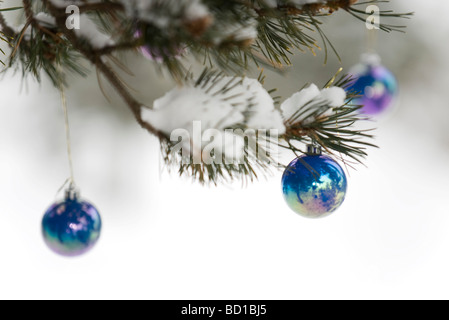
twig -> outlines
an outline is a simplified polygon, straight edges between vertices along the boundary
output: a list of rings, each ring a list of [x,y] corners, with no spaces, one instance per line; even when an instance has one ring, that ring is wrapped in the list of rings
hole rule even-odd
[[[14,38],[15,36],[16,35],[14,30],[9,26],[4,18],[3,14],[0,11],[0,24],[1,30],[6,37],[9,38]]]
[[[142,103],[138,102],[130,93],[126,87],[113,70],[106,64],[104,62],[102,58],[105,53],[110,53],[109,49],[101,50],[103,49],[94,50],[90,44],[80,40],[73,30],[70,30],[65,27],[66,16],[64,11],[56,7],[48,0],[43,0],[44,3],[52,16],[55,17],[57,26],[61,32],[65,35],[74,48],[80,52],[87,59],[93,64],[95,65],[126,103],[139,124],[145,129],[156,136],[161,139],[166,139],[165,135],[142,119],[141,114]]]

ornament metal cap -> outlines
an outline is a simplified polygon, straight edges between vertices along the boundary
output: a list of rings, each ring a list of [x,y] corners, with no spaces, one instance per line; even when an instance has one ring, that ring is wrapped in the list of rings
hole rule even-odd
[[[65,200],[69,200],[74,201],[78,199],[79,197],[79,190],[75,187],[72,184],[65,192]]]
[[[381,64],[381,57],[376,53],[365,53],[363,54],[362,54],[360,59],[362,63],[372,66],[377,66]]]
[[[322,150],[321,146],[318,146],[313,144],[309,144],[308,146],[307,144],[307,149],[306,154],[310,156],[318,156],[322,155]]]

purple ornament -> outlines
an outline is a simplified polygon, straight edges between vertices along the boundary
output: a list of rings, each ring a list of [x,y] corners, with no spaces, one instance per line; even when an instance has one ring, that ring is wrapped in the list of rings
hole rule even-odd
[[[359,111],[364,114],[374,116],[382,114],[393,105],[398,92],[398,84],[394,75],[385,67],[380,62],[380,58],[376,55],[371,54],[362,56],[362,62],[351,69],[349,73],[354,79],[347,91],[353,91],[361,95],[352,102],[357,105],[363,105],[363,108]]]

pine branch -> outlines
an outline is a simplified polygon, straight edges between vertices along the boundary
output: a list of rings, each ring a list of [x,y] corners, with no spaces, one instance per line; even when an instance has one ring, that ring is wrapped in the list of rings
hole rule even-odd
[[[316,30],[323,42],[327,61],[327,51],[329,47],[338,55],[331,42],[320,28],[321,18],[341,9],[345,10],[358,19],[363,20],[362,11],[353,8],[354,0],[330,0],[324,3],[314,3],[295,7],[286,1],[273,8],[267,7],[262,0],[209,0],[204,2],[211,14],[191,21],[178,16],[174,18],[176,23],[163,29],[147,21],[139,21],[137,17],[129,16],[122,3],[110,1],[79,4],[81,12],[95,12],[105,29],[119,41],[115,45],[102,47],[98,54],[105,55],[120,51],[133,50],[144,45],[160,55],[161,63],[178,82],[184,78],[186,68],[181,60],[175,59],[177,48],[186,47],[198,60],[208,64],[212,67],[217,66],[230,73],[242,75],[252,64],[281,68],[283,64],[291,65],[292,48],[314,51],[320,48],[313,34]],[[166,0],[154,5],[155,15],[170,16],[174,2]],[[254,28],[255,34],[242,39],[239,31]],[[405,15],[382,11],[381,15],[401,18]],[[400,28],[387,25],[381,27],[384,31],[400,30]],[[33,21],[33,29],[46,33],[45,29]],[[144,33],[141,38],[133,40],[136,31]],[[226,35],[226,29],[233,27],[236,31]],[[30,17],[30,1],[27,1],[28,5],[26,9]],[[370,4],[385,2],[380,0],[372,0]],[[64,28],[54,31],[64,33]],[[52,70],[46,70],[50,75]],[[184,2],[179,2],[181,7]]]
[[[186,144],[173,140],[171,129],[166,130],[167,139],[161,142],[161,147],[163,158],[169,171],[175,169],[179,175],[191,177],[195,181],[205,184],[215,184],[239,180],[245,183],[252,181],[263,175],[267,175],[273,167],[277,166],[277,162],[269,155],[261,155],[265,146],[262,142],[267,142],[266,138],[258,135],[255,130],[251,129],[251,119],[254,119],[254,113],[260,107],[257,102],[259,98],[258,92],[265,91],[257,80],[237,77],[228,77],[220,71],[205,69],[196,80],[190,72],[186,77],[187,89],[195,91],[195,100],[192,108],[174,102],[167,104],[163,102],[159,103],[159,110],[150,111],[149,119],[156,117],[156,123],[165,122],[170,116],[178,117],[169,121],[171,126],[181,129],[194,124],[189,121],[200,121],[203,117],[202,126],[203,131],[201,134],[204,138],[208,131],[220,132],[220,137],[214,136],[214,142],[221,137],[225,138],[226,132],[233,138],[241,141],[229,150],[223,145],[207,152],[209,143],[204,141],[198,145],[196,140],[191,140]],[[217,114],[215,119],[207,119],[207,114],[211,114],[211,110],[220,113],[224,118]],[[183,88],[178,88],[167,94],[173,97],[178,96]],[[190,150],[186,155],[179,145]],[[244,139],[248,140],[244,151],[243,149]],[[171,113],[172,109],[176,109],[176,115]],[[258,81],[263,81],[262,74]],[[233,152],[241,148],[241,157],[239,151]]]
[[[250,181],[280,165],[268,154],[260,158],[258,152],[265,147],[260,144],[245,147],[243,163],[197,163],[187,161],[177,152],[176,145],[170,141],[170,130],[143,116],[147,110],[130,92],[108,61],[118,62],[113,53],[136,50],[144,46],[155,56],[159,67],[165,67],[177,82],[201,90],[197,92],[207,96],[198,105],[204,107],[207,101],[215,101],[221,107],[230,108],[231,112],[214,124],[221,130],[241,130],[259,128],[250,124],[258,110],[256,93],[248,91],[250,87],[263,96],[270,108],[264,109],[265,115],[278,119],[283,131],[280,142],[271,137],[267,138],[271,144],[275,143],[298,154],[297,142],[306,143],[314,141],[336,157],[347,156],[360,163],[366,155],[366,148],[375,146],[367,141],[372,138],[370,132],[354,130],[351,126],[362,119],[356,111],[361,107],[350,105],[354,96],[350,93],[346,104],[331,107],[329,101],[316,99],[302,106],[296,106],[296,112],[283,123],[280,112],[282,108],[275,109],[275,103],[266,92],[249,81],[243,86],[244,78],[239,77],[253,64],[278,67],[289,63],[293,48],[314,51],[320,48],[315,38],[317,33],[324,44],[325,52],[329,48],[338,54],[326,35],[321,29],[322,19],[341,9],[364,22],[366,13],[355,6],[355,0],[335,0],[295,6],[290,1],[278,1],[276,6],[270,7],[262,0],[203,0],[199,2],[201,15],[196,15],[187,10],[194,1],[174,0],[150,1],[147,15],[135,11],[127,2],[107,1],[91,3],[77,1],[84,18],[104,41],[99,45],[88,36],[66,28],[67,15],[64,8],[57,6],[50,0],[35,1],[23,0],[26,22],[22,31],[18,34],[8,27],[0,11],[0,24],[5,34],[14,37],[15,49],[10,60],[10,66],[22,67],[23,76],[30,72],[39,80],[41,71],[45,71],[56,86],[60,86],[62,77],[59,67],[84,74],[78,61],[83,58],[92,63],[125,102],[139,124],[145,129],[159,138],[166,163],[177,167],[179,174],[187,174],[203,183],[214,183],[236,179]],[[224,73],[207,70],[195,81],[178,55],[181,48],[186,48],[199,60],[213,68],[234,74],[235,78],[228,79]],[[47,13],[56,20],[48,25],[37,19],[34,10],[45,17]],[[397,18],[410,16],[408,14],[396,14],[390,11],[381,11],[381,16]],[[348,79],[344,76],[334,84],[341,88],[346,88]],[[400,26],[384,25],[380,28],[385,31],[400,31]],[[214,152],[210,157],[224,160],[225,155]],[[230,114],[237,114],[236,122],[229,124]],[[372,4],[385,2],[381,0],[372,0],[361,4]],[[155,116],[158,110],[153,110],[146,113]],[[330,86],[335,81],[336,75],[326,86]],[[126,69],[121,63],[116,64],[120,67]]]
[[[297,155],[303,152],[297,144],[319,143],[328,154],[340,159],[348,166],[352,166],[351,158],[356,163],[361,163],[366,154],[366,148],[376,146],[368,141],[374,137],[368,131],[354,129],[353,125],[364,118],[358,112],[360,106],[356,106],[351,103],[356,94],[351,93],[347,96],[348,102],[338,102],[338,107],[332,106],[338,101],[344,101],[343,97],[330,101],[322,98],[321,95],[314,96],[306,104],[293,106],[296,111],[293,115],[283,121],[284,134],[273,136],[274,132],[263,130],[255,131],[250,122],[260,107],[251,94],[255,89],[241,78],[230,78],[219,72],[206,69],[195,81],[190,74],[186,80],[190,88],[197,88],[194,95],[203,97],[191,103],[202,105],[201,112],[207,114],[213,106],[201,101],[215,101],[210,103],[222,105],[221,109],[226,107],[222,102],[230,102],[234,113],[243,113],[245,117],[236,122],[230,122],[225,126],[213,125],[212,129],[222,132],[229,130],[235,137],[244,139],[243,157],[226,163],[227,153],[220,150],[210,154],[206,146],[210,143],[205,141],[198,147],[198,141],[192,140],[186,145],[177,140],[170,140],[170,129],[166,133],[167,137],[161,145],[164,160],[169,170],[176,169],[179,175],[186,175],[203,184],[215,184],[237,180],[244,182],[255,180],[261,175],[268,175],[273,168],[283,168],[284,166],[277,162],[270,150],[279,148],[287,149]],[[175,109],[180,118],[177,124],[171,124],[177,128],[190,123],[190,119],[197,119],[195,112],[184,105],[178,105],[175,100],[168,105],[169,98],[159,103],[160,110],[152,111],[149,117],[154,116],[161,121],[169,116],[176,116],[169,111]],[[326,90],[332,90],[343,94],[350,80],[346,75],[337,80],[338,73],[325,86]],[[167,94],[173,98],[182,94],[178,90]],[[279,109],[288,113],[288,107],[284,107],[285,101]],[[190,148],[190,152],[184,155],[182,148]],[[269,128],[276,128],[275,121]],[[258,81],[264,81],[262,73]],[[275,117],[277,112],[273,112],[270,117]],[[206,126],[204,133],[211,128]],[[204,125],[210,123],[206,118]],[[291,101],[302,101],[298,98]],[[214,162],[207,161],[212,157]],[[312,97],[308,92],[304,95]],[[189,111],[194,113],[189,115]]]
[[[165,138],[159,131],[141,119],[141,108],[142,104],[137,101],[129,92],[124,84],[120,80],[112,69],[105,64],[102,59],[103,53],[97,50],[94,50],[88,43],[81,41],[73,31],[66,28],[65,27],[66,18],[65,11],[55,7],[49,0],[43,0],[46,7],[55,19],[58,27],[64,34],[70,42],[73,47],[80,52],[93,64],[97,67],[126,103],[134,115],[138,123],[144,128],[161,139]]]

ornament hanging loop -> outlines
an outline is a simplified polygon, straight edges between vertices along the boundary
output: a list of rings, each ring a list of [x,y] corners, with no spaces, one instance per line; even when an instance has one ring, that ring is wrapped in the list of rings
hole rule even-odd
[[[68,201],[68,200],[73,201],[77,200],[79,197],[79,191],[75,186],[71,184],[65,192],[65,200]]]
[[[322,155],[322,149],[321,147],[317,142],[315,138],[312,138],[312,139],[311,143],[307,145],[306,154],[310,156],[318,156]]]
[[[74,176],[74,172],[72,154],[70,128],[67,100],[65,92],[62,71],[62,67],[58,64],[57,68],[59,73],[59,88],[64,115],[65,133],[67,152],[70,174],[70,176],[68,180],[69,186],[66,192],[66,199],[70,199],[72,200],[76,199],[76,185]]]
[[[365,48],[365,52],[373,54],[373,53],[377,53],[378,41],[378,35],[379,37],[378,30],[376,29],[367,29],[365,38],[366,38]]]
[[[370,5],[366,8],[366,12],[369,16],[366,21],[366,53],[374,53],[377,51],[378,37],[378,32],[380,29],[381,17],[380,12],[380,8],[376,5]]]

